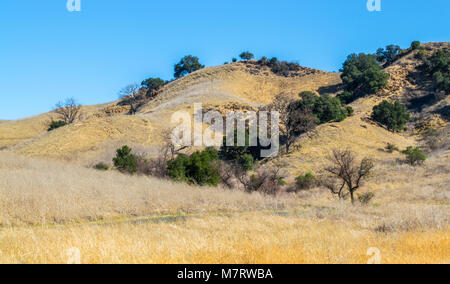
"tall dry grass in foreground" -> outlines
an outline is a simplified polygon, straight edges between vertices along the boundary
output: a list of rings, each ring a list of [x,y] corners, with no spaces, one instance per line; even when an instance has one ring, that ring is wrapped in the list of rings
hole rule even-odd
[[[86,225],[51,228],[13,228],[0,230],[0,263],[66,263],[70,261],[85,263],[222,263],[230,264],[241,263],[248,264],[273,263],[367,263],[371,257],[367,253],[369,248],[379,249],[380,263],[449,263],[449,231],[408,232],[391,234],[377,233],[359,228],[353,224],[323,220],[306,220],[300,218],[252,214],[247,216],[193,218],[183,222],[152,224],[120,224],[105,226],[90,226]],[[76,254],[72,248],[79,249],[79,260],[72,259]]]
[[[102,220],[127,216],[132,217],[156,214],[183,214],[215,212],[254,211],[269,209],[282,209],[294,204],[293,200],[283,197],[266,197],[259,194],[250,195],[239,191],[232,191],[213,188],[199,188],[145,177],[123,175],[117,172],[101,172],[70,164],[48,160],[40,160],[21,157],[4,152],[0,152],[0,225],[9,225],[74,222]]]
[[[351,206],[348,201],[338,201],[325,190],[316,189],[298,194],[274,197],[210,188],[199,188],[141,177],[124,175],[114,172],[101,172],[61,162],[26,158],[0,151],[0,263],[66,263],[71,248],[79,249],[82,263],[366,263],[370,257],[366,254],[369,248],[379,248],[382,263],[449,263],[450,239],[449,217],[450,207],[450,171],[447,158],[432,158],[425,167],[414,168],[390,163],[379,165],[362,191],[374,191],[376,196],[370,206]]]

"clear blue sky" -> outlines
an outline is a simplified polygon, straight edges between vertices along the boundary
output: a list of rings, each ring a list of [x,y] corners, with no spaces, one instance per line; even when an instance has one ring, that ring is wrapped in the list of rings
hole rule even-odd
[[[206,66],[222,64],[246,49],[258,56],[275,56],[280,59],[295,60],[305,66],[331,71],[337,71],[348,54],[355,52],[372,52],[393,42],[407,48],[412,40],[427,41],[450,41],[450,0],[381,0],[382,12],[369,12],[366,8],[366,0],[238,0],[179,0],[166,1],[144,0],[81,0],[82,12],[67,12],[65,0],[0,0],[0,119],[16,119],[48,111],[58,100],[68,97],[75,97],[81,104],[94,104],[115,100],[119,89],[128,83],[141,81],[147,77],[154,76],[171,79],[173,74],[173,65],[183,56],[188,54],[197,55]]]

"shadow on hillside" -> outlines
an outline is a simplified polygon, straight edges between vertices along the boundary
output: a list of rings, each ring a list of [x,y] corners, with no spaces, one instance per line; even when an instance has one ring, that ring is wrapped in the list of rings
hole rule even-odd
[[[334,84],[336,85],[325,86],[321,87],[317,90],[320,95],[328,95],[335,94],[341,91],[342,91],[342,84]]]
[[[450,121],[450,105],[448,105],[435,111],[434,113],[439,114],[443,117],[442,118],[448,121]]]
[[[417,112],[422,112],[422,110],[426,107],[433,105],[436,102],[434,94],[430,94],[423,96],[419,97],[415,97],[408,100],[408,109]]]

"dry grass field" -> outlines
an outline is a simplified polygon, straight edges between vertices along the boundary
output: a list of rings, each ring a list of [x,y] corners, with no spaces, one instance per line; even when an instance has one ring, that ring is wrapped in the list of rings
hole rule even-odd
[[[371,247],[379,250],[381,263],[449,263],[450,235],[450,188],[449,158],[433,158],[423,167],[414,168],[409,166],[389,164],[379,165],[364,190],[371,190],[377,195],[370,206],[351,206],[348,201],[339,201],[322,189],[315,189],[295,195],[282,194],[276,197],[210,188],[200,188],[142,177],[124,175],[114,172],[100,172],[70,163],[41,159],[32,159],[5,152],[0,153],[0,263],[65,263],[79,260],[83,263],[367,263],[371,257],[367,253]]]
[[[171,114],[178,109],[192,112],[193,102],[224,109],[231,105],[257,107],[269,103],[280,93],[295,99],[301,91],[336,93],[336,85],[341,83],[339,74],[304,68],[296,76],[288,77],[277,76],[264,67],[258,69],[250,62],[240,62],[202,69],[165,85],[156,98],[146,103],[135,116],[127,115],[117,102],[93,106],[83,106],[81,118],[72,124],[47,133],[48,122],[55,117],[53,112],[21,120],[0,122],[0,263],[303,263],[450,263],[450,152],[448,147],[433,151],[423,166],[412,167],[403,163],[404,155],[398,151],[390,152],[384,149],[389,142],[402,150],[409,146],[425,146],[423,130],[429,128],[448,129],[450,122],[441,111],[450,107],[450,97],[412,113],[415,120],[408,125],[409,130],[399,133],[391,132],[369,119],[373,108],[383,100],[398,99],[404,103],[430,91],[411,78],[417,75],[419,64],[414,50],[384,70],[390,75],[388,86],[378,94],[359,99],[351,104],[354,114],[341,122],[321,124],[312,132],[299,138],[291,153],[282,156],[289,184],[296,177],[309,171],[319,177],[332,150],[337,148],[353,150],[360,159],[367,157],[374,160],[375,168],[357,194],[372,192],[375,196],[369,205],[352,204],[347,200],[340,201],[323,187],[295,193],[282,192],[275,196],[218,188],[199,187],[146,177],[125,175],[115,170],[97,171],[91,167],[98,162],[111,162],[117,148],[126,144],[132,147],[136,154],[155,155],[162,144],[161,133],[168,128]],[[449,49],[449,43],[423,44],[428,52],[444,47]]]

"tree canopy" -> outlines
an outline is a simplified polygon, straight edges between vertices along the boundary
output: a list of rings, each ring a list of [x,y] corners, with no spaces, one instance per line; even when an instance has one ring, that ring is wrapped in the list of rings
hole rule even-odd
[[[189,55],[182,58],[179,63],[176,64],[174,68],[174,76],[175,78],[179,78],[196,71],[201,69],[205,67],[204,65],[200,64],[199,59],[200,58],[190,55]]]

